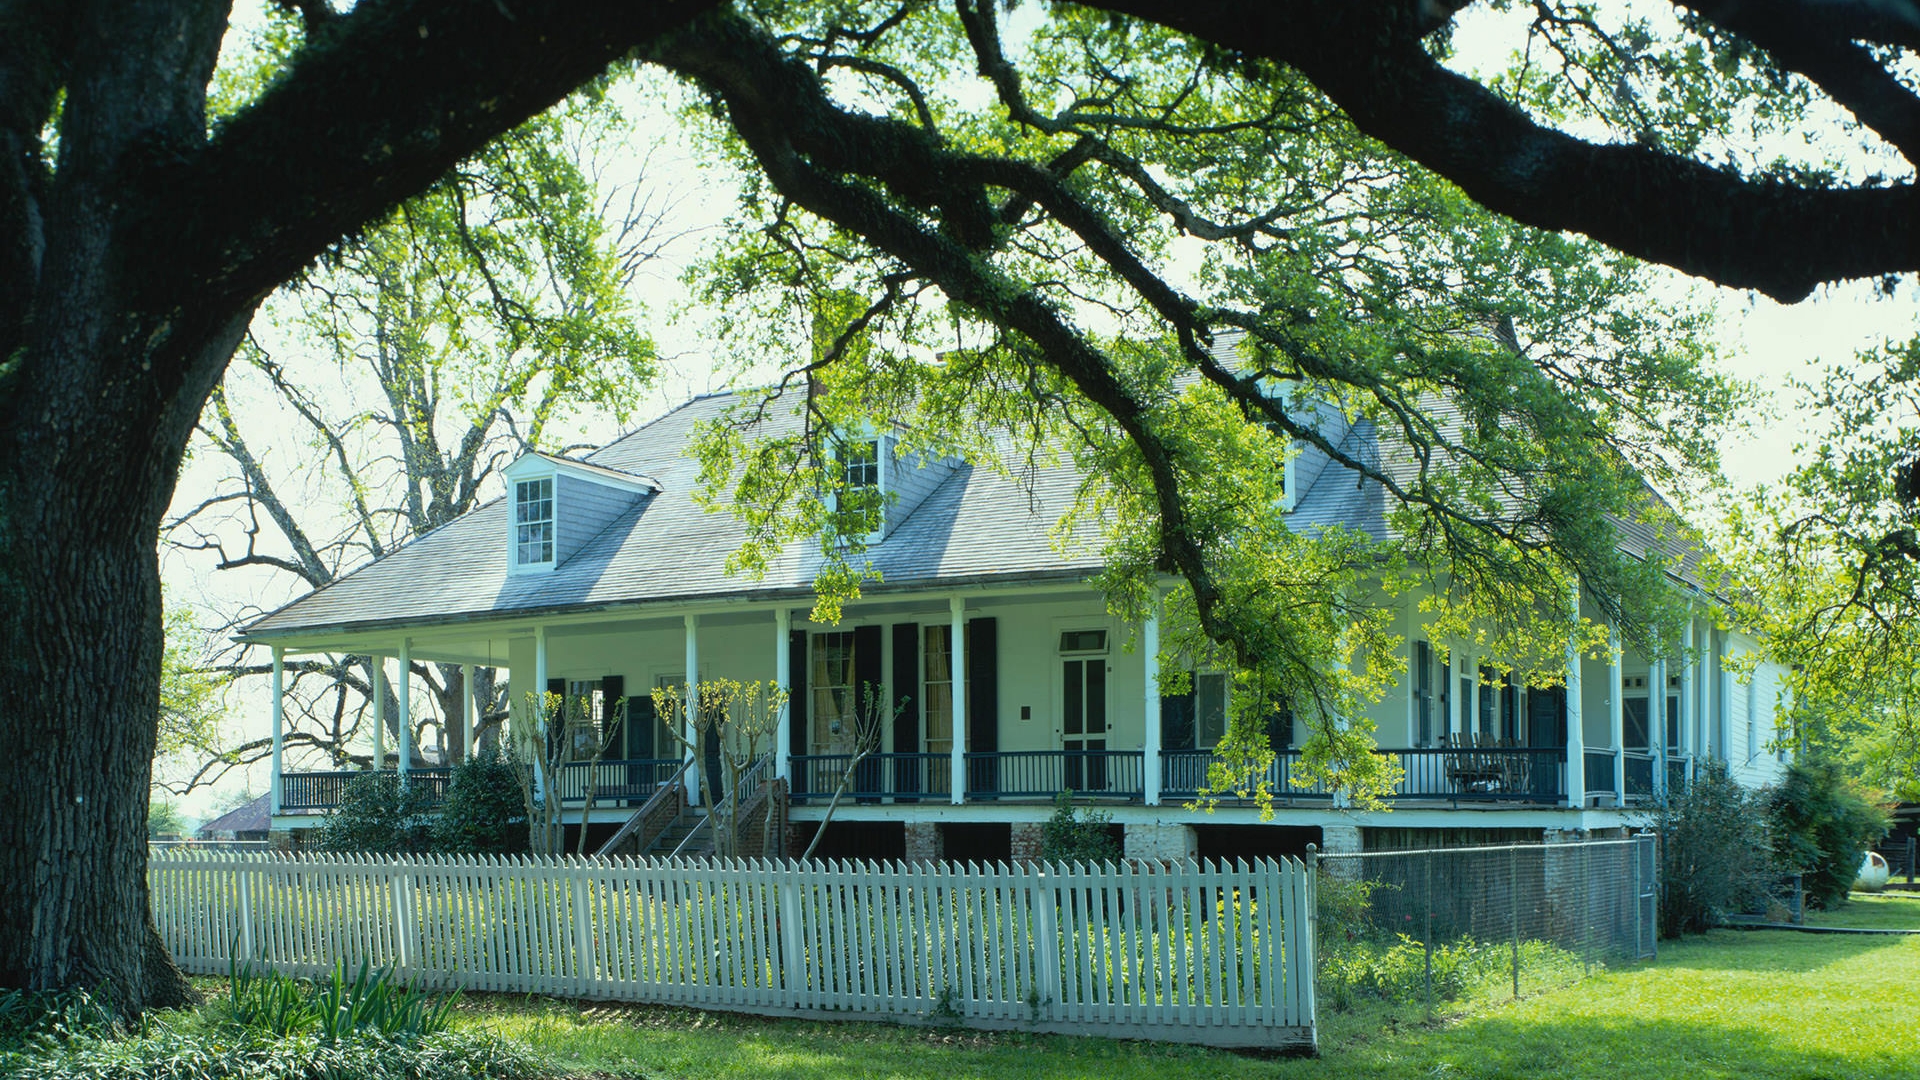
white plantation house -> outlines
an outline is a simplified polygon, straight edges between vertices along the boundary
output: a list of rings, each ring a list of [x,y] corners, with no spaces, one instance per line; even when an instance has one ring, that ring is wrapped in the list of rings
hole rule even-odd
[[[1050,533],[1081,479],[1070,465],[1045,466],[1019,481],[963,463],[910,461],[883,431],[847,458],[848,481],[879,488],[887,509],[867,556],[880,575],[834,626],[808,622],[819,552],[793,548],[758,581],[727,574],[723,565],[745,536],[733,514],[707,512],[696,500],[697,463],[684,454],[694,429],[738,403],[727,394],[701,397],[580,460],[528,453],[507,469],[508,494],[250,625],[244,638],[273,648],[276,676],[286,655],[325,653],[506,668],[517,711],[536,689],[564,695],[604,725],[611,747],[598,765],[576,764],[548,782],[577,803],[594,769],[596,831],[614,832],[626,851],[694,850],[704,810],[687,780],[715,757],[685,761],[654,712],[653,691],[689,679],[775,680],[792,688],[791,705],[751,792],[796,854],[847,770],[862,686],[904,706],[881,726],[877,751],[856,769],[821,853],[870,857],[985,859],[1033,854],[1057,791],[1110,812],[1131,857],[1296,855],[1311,841],[1331,850],[1531,839],[1618,830],[1636,822],[1636,809],[1711,757],[1757,785],[1781,768],[1769,750],[1779,672],[1763,663],[1746,679],[1733,659],[1757,651],[1757,642],[1717,621],[1714,603],[1683,571],[1675,585],[1695,599],[1689,649],[1671,658],[1573,659],[1563,689],[1517,688],[1465,643],[1428,641],[1413,594],[1396,600],[1407,669],[1387,698],[1370,709],[1380,747],[1406,774],[1385,811],[1354,811],[1331,793],[1290,783],[1295,733],[1276,723],[1273,816],[1230,800],[1208,812],[1188,807],[1224,726],[1225,675],[1197,672],[1188,695],[1163,697],[1157,684],[1157,626],[1120,623],[1086,581],[1100,567],[1095,552],[1061,553]],[[1386,535],[1385,493],[1309,447],[1288,462],[1288,512],[1297,528],[1336,524]],[[276,692],[272,821],[280,831],[312,826],[354,773],[282,771]],[[1393,469],[1393,450],[1370,425],[1327,414],[1318,421],[1334,446]],[[395,766],[419,784],[444,784],[446,767],[408,760],[404,747]],[[454,738],[471,738],[471,717],[449,719]],[[405,680],[394,684],[402,715],[411,709]],[[1653,541],[1622,529],[1623,546]]]

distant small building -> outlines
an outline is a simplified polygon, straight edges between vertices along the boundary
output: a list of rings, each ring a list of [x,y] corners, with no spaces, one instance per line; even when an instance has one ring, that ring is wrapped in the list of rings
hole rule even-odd
[[[267,841],[270,825],[271,797],[269,792],[206,823],[195,832],[195,839],[202,841]]]

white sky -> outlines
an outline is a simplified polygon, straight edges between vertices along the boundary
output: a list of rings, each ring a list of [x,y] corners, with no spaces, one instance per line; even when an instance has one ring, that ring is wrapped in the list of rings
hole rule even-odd
[[[1892,338],[1904,338],[1920,330],[1920,311],[1909,283],[1892,298],[1880,297],[1864,282],[1832,287],[1791,308],[1762,297],[1694,282],[1674,274],[1670,287],[1714,304],[1718,313],[1718,336],[1727,372],[1756,384],[1770,396],[1770,405],[1749,418],[1750,427],[1723,440],[1725,473],[1737,490],[1775,481],[1793,469],[1796,445],[1807,436],[1809,417],[1786,387],[1789,376],[1811,377],[1814,360],[1840,360]],[[733,373],[716,370],[705,313],[691,308],[678,274],[704,241],[718,231],[732,207],[732,193],[719,173],[704,167],[671,115],[680,95],[663,80],[646,82],[622,97],[635,123],[633,161],[649,151],[651,173],[677,196],[677,219],[689,233],[668,262],[646,268],[636,286],[636,297],[647,309],[646,329],[656,338],[665,359],[663,375],[636,424],[699,393],[723,388]],[[206,560],[187,560],[173,554],[162,562],[170,591],[184,598],[217,597],[221,604],[252,603],[271,608],[289,599],[280,583],[261,577],[207,573]],[[213,801],[244,786],[256,793],[265,790],[266,769],[259,766],[243,777],[237,771],[218,792],[198,792],[181,802],[190,816],[208,815]],[[230,728],[237,736],[265,734],[267,704],[253,695],[234,696]],[[190,505],[210,493],[220,462],[191,462],[183,476],[175,507]],[[1485,26],[1469,22],[1459,37],[1463,67],[1484,67],[1499,60],[1501,52],[1476,35],[1491,33]],[[604,421],[581,432],[597,442],[618,433]],[[297,456],[306,451],[295,443],[278,451]],[[1019,9],[1022,18],[1040,6]]]

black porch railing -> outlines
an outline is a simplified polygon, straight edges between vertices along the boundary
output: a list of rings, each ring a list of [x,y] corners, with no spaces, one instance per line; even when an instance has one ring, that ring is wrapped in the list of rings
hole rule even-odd
[[[637,759],[571,763],[564,768],[558,785],[562,805],[578,805],[584,802],[589,779],[594,781],[596,805],[614,805],[648,798],[658,785],[674,778],[683,763],[677,759]],[[282,809],[286,811],[332,810],[341,804],[348,784],[369,773],[364,770],[281,773]],[[447,794],[453,769],[445,766],[423,766],[408,770],[409,784],[426,791],[430,805],[438,806]]]
[[[662,784],[674,779],[685,763],[679,759],[625,759],[570,763],[563,767],[558,787],[562,805],[577,805],[585,803],[589,782],[592,786],[596,806],[644,802]]]
[[[896,802],[947,801],[951,786],[951,755],[946,753],[874,753],[855,764],[845,798],[863,802],[890,800]],[[853,762],[853,754],[830,754],[826,755],[796,755],[792,759],[790,799],[795,802],[824,802],[832,798]]]
[[[1428,800],[1452,802],[1509,802],[1559,804],[1564,801],[1565,748],[1505,747],[1447,747],[1433,748],[1382,749],[1375,751],[1391,758],[1405,771],[1392,796],[1395,801]]]
[[[1657,798],[1654,783],[1656,755],[1645,751],[1625,750],[1623,754],[1624,762],[1624,776],[1626,800],[1631,805],[1644,805],[1652,802]]]
[[[1061,791],[1071,791],[1077,796],[1141,800],[1144,796],[1144,753],[1138,750],[1044,750],[973,753],[966,754],[967,800],[1050,799]]]
[[[364,770],[284,773],[281,778],[282,810],[329,810],[338,806],[344,798],[347,785],[358,778],[369,774]],[[424,766],[409,769],[407,783],[426,792],[430,805],[438,805],[445,797],[452,770],[446,767]],[[396,775],[395,770],[384,770],[388,775]]]
[[[1173,798],[1192,798],[1209,785],[1210,770],[1214,761],[1212,750],[1181,749],[1162,751],[1162,796]],[[1265,776],[1267,794],[1276,801],[1325,800],[1331,797],[1324,785],[1301,786],[1292,781],[1292,767],[1300,757],[1297,750],[1288,749],[1276,752]],[[1228,798],[1232,790],[1251,790],[1253,777],[1229,777],[1229,789],[1216,793]]]
[[[1398,764],[1405,775],[1388,797],[1393,802],[1564,804],[1567,755],[1564,748],[1448,747],[1440,748],[1380,748],[1374,751]],[[1082,797],[1140,800],[1144,797],[1145,754],[1138,750],[1042,750],[966,753],[965,797],[968,802],[1046,800],[1065,790]],[[857,802],[945,802],[950,800],[951,756],[947,753],[875,753],[857,763],[845,798]],[[596,805],[615,806],[643,801],[676,776],[684,764],[677,759],[641,759],[569,764],[557,785],[564,805],[582,804],[590,775],[594,779]],[[347,784],[364,771],[282,774],[282,806],[288,811],[325,810],[338,806]],[[832,796],[852,760],[851,754],[793,756],[791,798],[795,803],[823,803]],[[1161,791],[1168,800],[1190,799],[1207,785],[1212,751],[1183,749],[1161,752]],[[1296,785],[1292,773],[1300,752],[1291,749],[1277,752],[1265,775],[1269,796],[1281,802],[1327,801],[1332,795],[1323,785]],[[1629,803],[1650,801],[1657,759],[1646,753],[1626,751],[1624,778]],[[1614,751],[1592,749],[1584,756],[1588,792],[1613,791]],[[413,783],[428,785],[434,803],[444,797],[451,769],[427,766],[412,770]],[[1671,788],[1683,786],[1689,762],[1675,758],[1667,763]]]
[[[1589,803],[1595,802],[1595,796],[1604,796],[1610,801],[1615,791],[1615,753],[1610,749],[1586,749],[1584,753],[1584,783]]]
[[[1564,748],[1378,748],[1374,752],[1397,763],[1405,775],[1388,797],[1390,801],[1505,802],[1558,804],[1564,800]],[[1208,750],[1179,750],[1162,752],[1162,793],[1171,798],[1191,798],[1206,784],[1214,756]],[[1295,784],[1291,769],[1300,757],[1297,750],[1278,751],[1266,777],[1269,796],[1279,801],[1306,801],[1331,798],[1326,786]]]
[[[1667,788],[1670,798],[1684,791],[1692,773],[1692,759],[1689,755],[1669,758],[1667,764]]]

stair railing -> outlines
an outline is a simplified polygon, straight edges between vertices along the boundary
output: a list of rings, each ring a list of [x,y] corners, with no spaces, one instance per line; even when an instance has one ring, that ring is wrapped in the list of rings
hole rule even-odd
[[[643,826],[645,821],[677,790],[683,787],[687,774],[694,763],[690,760],[683,763],[682,767],[672,778],[658,785],[643,805],[604,843],[595,852],[596,856],[608,856],[633,833]]]
[[[732,790],[708,811],[701,821],[675,848],[669,857],[676,858],[689,854],[688,849],[703,832],[711,833],[716,827],[714,823],[717,817],[727,817],[722,811],[731,807],[740,797],[743,792],[752,793],[764,786],[765,777],[772,766],[774,755],[769,753],[764,755],[744,771]]]

